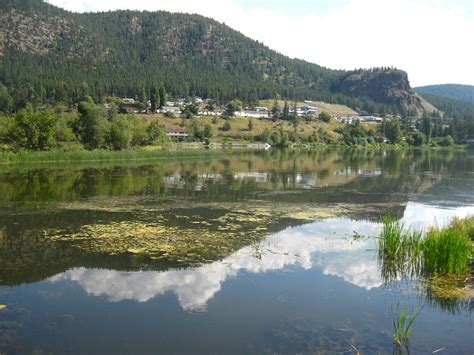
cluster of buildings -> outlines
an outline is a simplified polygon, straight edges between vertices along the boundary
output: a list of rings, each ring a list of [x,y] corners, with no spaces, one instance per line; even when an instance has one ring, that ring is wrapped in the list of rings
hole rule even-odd
[[[211,99],[203,99],[200,97],[195,97],[191,99],[185,98],[179,98],[173,101],[168,101],[156,112],[166,114],[172,114],[178,116],[182,114],[187,105],[192,104],[197,107],[197,114],[200,116],[220,116],[226,113],[226,108],[223,106],[214,106],[214,101]],[[143,113],[150,112],[151,103],[149,100],[146,106],[139,102],[136,98],[125,97],[121,99],[120,108],[130,113]],[[251,108],[247,107],[241,110],[233,112],[235,117],[240,117],[261,119],[270,118],[271,114],[270,110],[266,107],[261,107]],[[299,117],[309,117],[316,116],[321,113],[321,109],[311,105],[312,101],[305,101],[305,105],[296,107],[292,106],[288,107],[290,116],[295,115]],[[353,116],[336,116],[336,120],[343,123],[353,123],[357,121],[363,122],[382,123],[384,118],[372,115],[355,115]],[[280,108],[278,113],[282,114],[282,109]]]
[[[368,116],[350,116],[336,117],[336,118],[339,122],[346,123],[350,123],[348,124],[354,123],[357,121],[364,122],[368,122],[379,123],[383,122],[384,119],[381,117],[370,115],[366,115]]]

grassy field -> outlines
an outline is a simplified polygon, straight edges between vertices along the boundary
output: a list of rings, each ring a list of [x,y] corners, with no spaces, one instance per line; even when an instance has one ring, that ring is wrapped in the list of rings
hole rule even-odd
[[[231,125],[231,129],[227,131],[222,130],[226,119],[215,117],[216,123],[213,123],[213,118],[202,116],[200,117],[195,117],[199,127],[202,128],[207,124],[211,125],[213,132],[213,142],[238,141],[252,141],[254,136],[261,134],[267,128],[270,132],[279,130],[280,126],[284,131],[293,132],[294,128],[290,122],[281,120],[274,122],[268,119],[252,119],[253,127],[251,131],[248,130],[249,118],[240,118],[234,117],[230,119]],[[308,122],[301,120],[296,129],[298,136],[308,137],[316,130],[321,129],[331,135],[335,135],[334,130],[342,125],[333,119],[330,123],[326,123],[319,120],[315,120]],[[154,115],[143,115],[144,119],[149,120],[156,120],[163,124],[167,130],[174,129],[182,127],[183,121],[186,127],[191,124],[191,120],[179,118],[170,118],[160,114]]]
[[[324,111],[336,116],[348,116],[357,115],[357,112],[348,107],[343,105],[333,104],[323,103],[325,102],[310,101],[312,102],[297,102],[297,107],[309,106],[313,106],[318,108],[322,111]],[[274,104],[274,100],[261,100],[259,105],[266,107],[271,110]],[[278,104],[281,109],[284,105],[284,100],[279,100]],[[289,105],[293,105],[293,102],[288,102]]]

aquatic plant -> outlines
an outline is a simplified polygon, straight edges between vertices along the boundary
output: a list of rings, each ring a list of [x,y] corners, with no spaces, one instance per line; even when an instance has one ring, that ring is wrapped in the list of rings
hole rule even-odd
[[[383,279],[386,283],[406,276],[416,277],[420,272],[421,268],[421,257],[423,234],[421,231],[416,231],[410,232],[405,229],[403,224],[390,217],[383,217],[383,229],[380,237],[378,241],[378,255]]]
[[[433,229],[428,232],[422,244],[423,256],[423,270],[425,274],[432,274],[434,273],[464,275],[468,271],[469,261],[470,261],[471,243],[468,237],[460,230],[450,227],[443,229]]]
[[[465,275],[468,271],[471,254],[472,245],[468,235],[473,218],[471,217],[465,220],[456,219],[445,228],[432,228],[426,233],[419,231],[409,231],[405,229],[402,223],[386,216],[383,220],[383,228],[378,243],[378,255],[382,273],[382,278],[387,282],[403,277],[431,276],[437,274],[445,275],[449,274],[460,275]]]
[[[400,304],[397,302],[397,310],[396,315],[393,320],[394,333],[393,336],[394,344],[399,351],[404,345],[409,354],[409,345],[411,336],[411,332],[413,325],[424,306],[423,304],[417,311],[411,311],[405,308],[400,308]]]

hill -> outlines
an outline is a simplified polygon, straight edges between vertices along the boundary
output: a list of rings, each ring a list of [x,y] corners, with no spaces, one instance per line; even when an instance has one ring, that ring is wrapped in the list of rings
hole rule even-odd
[[[342,94],[353,97],[371,100],[375,102],[384,104],[391,107],[395,107],[399,112],[407,112],[412,111],[413,114],[419,114],[426,111],[431,112],[437,109],[414,92],[410,87],[407,73],[403,71],[391,68],[377,68],[370,70],[359,70],[348,74],[341,83],[340,88]]]
[[[419,87],[415,88],[415,91],[423,95],[427,94],[445,97],[474,104],[474,86],[470,85],[452,84],[443,84],[439,85],[434,85]]]
[[[352,72],[333,70],[301,60],[286,57],[218,22],[198,15],[176,14],[161,11],[157,12],[120,11],[82,14],[68,12],[39,0],[3,0],[0,5],[0,82],[8,88],[17,105],[31,101],[76,101],[88,94],[99,100],[106,95],[146,96],[152,83],[157,82],[163,85],[171,96],[200,96],[223,100],[239,98],[249,103],[257,103],[259,99],[273,98],[276,94],[289,99],[308,99],[346,105],[356,109],[373,112],[411,110],[421,112],[424,108],[410,87],[406,73],[397,70],[395,76],[387,75],[385,70],[376,70]],[[391,94],[391,87],[398,87],[396,96]],[[372,88],[373,84],[377,86],[379,95]],[[360,73],[370,73],[370,78]]]

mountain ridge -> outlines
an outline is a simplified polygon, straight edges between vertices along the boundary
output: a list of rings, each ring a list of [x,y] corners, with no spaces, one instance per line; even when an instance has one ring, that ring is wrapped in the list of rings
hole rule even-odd
[[[279,53],[227,26],[205,16],[173,13],[123,10],[97,13],[72,13],[39,0],[5,0],[0,6],[0,59],[3,65],[0,71],[0,81],[20,96],[57,96],[58,91],[66,91],[69,98],[86,93],[97,98],[106,95],[138,95],[149,88],[153,82],[161,82],[172,96],[195,95],[220,99],[239,98],[249,102],[280,96],[290,99],[311,99],[344,104],[359,110],[374,112],[391,111],[395,112],[412,111],[420,114],[427,109],[409,85],[406,72],[396,69],[389,69],[397,82],[384,84],[388,69],[369,70],[357,80],[353,77],[361,73],[331,69],[299,59],[292,59]],[[362,90],[370,73],[370,81],[379,83],[383,90]],[[397,87],[397,94],[381,98],[378,92],[391,92],[389,87]],[[349,80],[360,89],[347,90]]]
[[[446,84],[430,85],[418,87],[414,88],[415,91],[421,94],[428,94],[446,97],[449,98],[474,104],[474,85],[456,84],[451,84]]]

